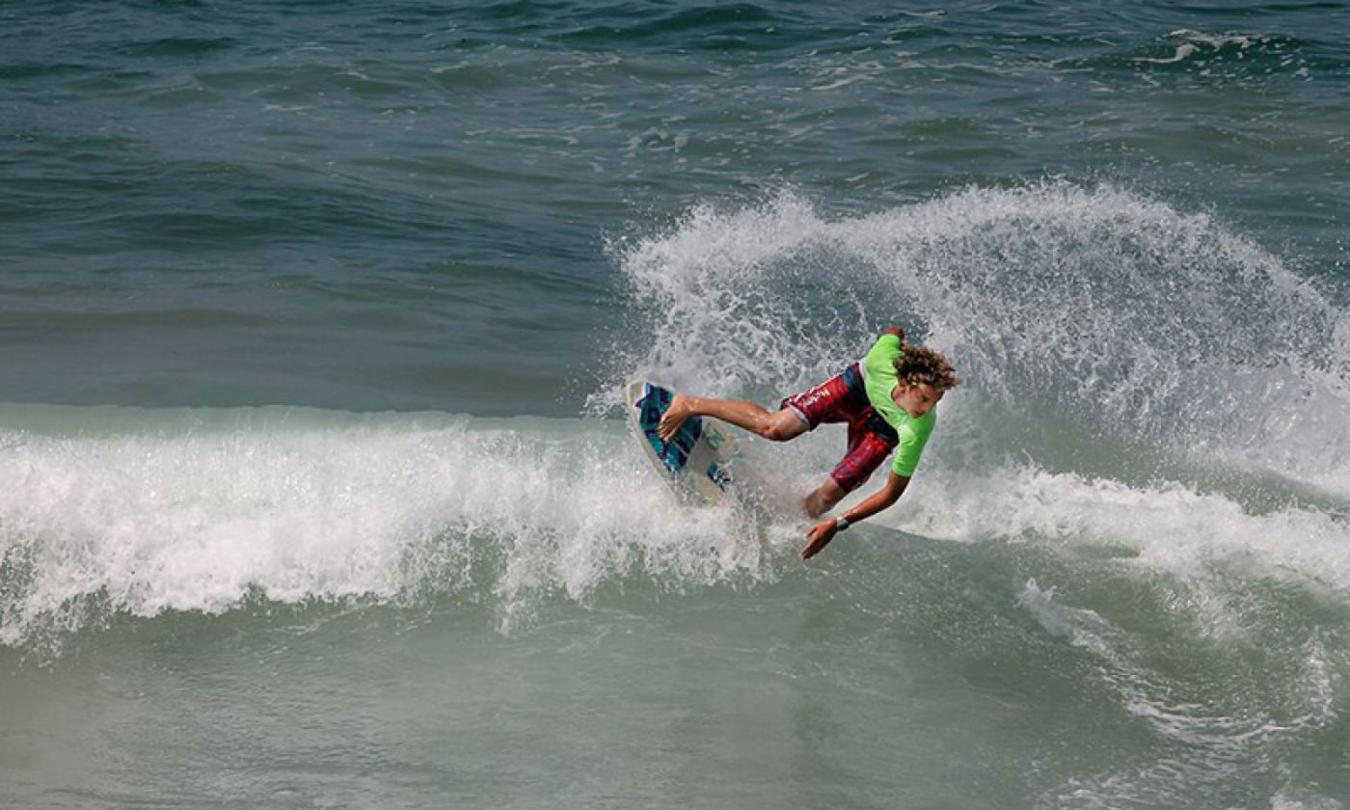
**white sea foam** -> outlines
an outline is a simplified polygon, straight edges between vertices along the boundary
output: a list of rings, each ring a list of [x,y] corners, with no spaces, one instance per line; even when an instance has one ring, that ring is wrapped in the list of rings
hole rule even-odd
[[[916,481],[914,497],[901,509],[880,519],[900,529],[927,536],[966,541],[1025,538],[1058,543],[1113,544],[1135,551],[1135,564],[1185,577],[1203,576],[1216,560],[1234,562],[1249,559],[1265,564],[1267,575],[1318,583],[1350,595],[1350,525],[1342,518],[1312,507],[1296,506],[1255,514],[1232,496],[1214,492],[1206,493],[1178,483],[1136,487],[1108,479],[1090,479],[1075,473],[1050,473],[1030,463],[967,473],[943,472]]]
[[[474,598],[484,588],[508,623],[540,593],[561,593],[582,602],[606,582],[636,576],[676,589],[720,582],[771,579],[796,548],[806,524],[790,510],[792,499],[821,478],[840,450],[843,436],[825,432],[788,445],[760,445],[752,450],[781,501],[781,516],[766,527],[736,508],[693,508],[679,504],[649,470],[620,423],[590,421],[511,420],[487,423],[464,419],[301,413],[285,410],[216,412],[196,426],[167,412],[139,412],[137,428],[105,409],[73,409],[66,419],[110,426],[85,433],[9,428],[0,433],[0,474],[9,484],[0,495],[0,552],[6,589],[0,605],[0,641],[12,645],[51,628],[72,628],[113,611],[148,617],[166,610],[226,611],[255,592],[290,603],[360,597],[393,601],[426,591]],[[868,522],[950,541],[1014,540],[1072,546],[1103,544],[1134,549],[1132,565],[1201,580],[1216,561],[1250,562],[1269,575],[1343,592],[1350,588],[1350,535],[1342,521],[1307,507],[1255,514],[1223,494],[1197,492],[1178,484],[1146,489],[1023,465],[968,471],[938,453],[900,506]]]
[[[859,355],[880,328],[896,322],[953,356],[969,384],[952,397],[991,400],[1010,410],[1038,412],[1096,433],[1192,456],[1203,463],[1241,464],[1350,494],[1350,334],[1344,314],[1281,260],[1205,214],[1188,214],[1129,191],[1050,182],[1017,189],[969,189],[948,196],[867,216],[830,221],[799,196],[787,193],[756,207],[728,210],[698,206],[672,232],[613,247],[651,331],[636,349],[619,359],[618,375],[645,374],[684,388],[720,394],[788,393],[816,383]],[[606,391],[595,404],[612,405],[616,399]]]
[[[1278,60],[1278,72],[1284,73],[1294,66],[1293,75],[1305,76],[1308,71],[1306,60],[1300,53],[1300,44],[1277,35],[1231,33],[1208,33],[1186,29],[1179,29],[1171,32],[1163,38],[1175,47],[1173,55],[1161,57],[1147,56],[1134,57],[1129,60],[1143,67],[1149,65],[1172,65],[1193,66],[1199,75],[1215,79],[1238,79],[1253,75],[1268,75],[1277,69],[1270,64]],[[1261,67],[1248,63],[1259,62]]]
[[[0,641],[11,645],[49,627],[79,627],[91,599],[113,610],[147,617],[169,609],[219,612],[235,606],[254,589],[285,602],[358,597],[393,599],[422,588],[449,594],[468,587],[473,561],[484,558],[492,571],[491,588],[506,612],[516,610],[541,588],[584,598],[605,577],[644,569],[679,587],[759,570],[760,543],[734,510],[683,508],[647,469],[625,435],[612,429],[560,430],[545,423],[514,422],[487,427],[441,418],[433,426],[400,417],[324,418],[308,427],[296,411],[222,412],[215,427],[197,428],[165,416],[166,428],[122,429],[110,435],[51,435],[11,429],[1,432],[0,478],[9,484],[0,495],[0,555],[5,588],[0,606]],[[105,409],[84,410],[91,425],[109,417]],[[142,412],[152,426],[156,412]]]
[[[770,401],[823,380],[863,351],[881,328],[894,322],[951,355],[967,383],[939,406],[939,427],[904,503],[872,521],[928,536],[957,540],[1024,537],[1057,543],[1111,543],[1133,548],[1138,565],[1194,577],[1216,560],[1250,559],[1268,573],[1322,583],[1340,592],[1350,586],[1350,530],[1344,509],[1350,483],[1350,319],[1286,262],[1206,213],[1188,213],[1129,190],[1049,181],[1011,189],[975,188],[865,216],[827,218],[802,196],[788,192],[751,207],[699,206],[666,232],[612,247],[650,330],[617,363],[616,375],[654,377],[684,389]],[[840,439],[815,436],[770,451],[792,461],[798,487],[830,468],[842,450]],[[1099,444],[1159,459],[1153,476],[1115,474],[1108,460],[1076,471],[1073,460],[1100,457]],[[1040,436],[1083,445],[1054,448],[987,434],[991,413],[1040,424]],[[1239,486],[1198,485],[1192,476],[1169,477],[1169,465],[1247,481]],[[603,391],[593,404],[603,411],[615,398]],[[1056,466],[1038,460],[1056,454]]]

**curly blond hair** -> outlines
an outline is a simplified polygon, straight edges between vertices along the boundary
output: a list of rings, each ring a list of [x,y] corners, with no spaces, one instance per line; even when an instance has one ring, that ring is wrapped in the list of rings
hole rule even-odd
[[[898,377],[908,386],[924,384],[930,385],[939,393],[959,386],[963,380],[956,375],[953,367],[943,354],[930,348],[905,343],[901,346],[903,354],[894,361]]]

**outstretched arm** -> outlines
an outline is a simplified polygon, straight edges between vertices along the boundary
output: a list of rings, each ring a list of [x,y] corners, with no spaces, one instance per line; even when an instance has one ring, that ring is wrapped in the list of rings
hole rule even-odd
[[[891,507],[905,491],[910,479],[899,475],[893,471],[888,471],[888,478],[886,484],[853,508],[846,511],[842,517],[850,523],[855,523]],[[821,551],[834,537],[839,531],[837,518],[829,518],[815,524],[808,533],[809,544],[800,552],[803,559],[809,559]]]

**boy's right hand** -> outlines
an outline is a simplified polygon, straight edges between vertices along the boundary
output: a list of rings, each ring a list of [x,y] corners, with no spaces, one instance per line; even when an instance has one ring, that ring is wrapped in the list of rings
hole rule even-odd
[[[807,533],[807,537],[810,542],[801,551],[802,560],[807,560],[819,553],[834,537],[838,532],[838,524],[836,519],[828,518],[814,525]]]
[[[904,341],[904,332],[902,328],[898,326],[889,326],[883,333],[883,335],[895,335],[900,339],[903,344]]]

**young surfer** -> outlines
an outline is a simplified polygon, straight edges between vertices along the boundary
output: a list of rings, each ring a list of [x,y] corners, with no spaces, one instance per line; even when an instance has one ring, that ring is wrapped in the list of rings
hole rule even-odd
[[[837,376],[809,390],[784,399],[775,413],[752,402],[677,394],[658,425],[658,436],[668,442],[688,418],[705,415],[726,421],[774,441],[788,441],[824,423],[846,423],[848,427],[848,452],[821,486],[806,496],[802,504],[808,516],[815,518],[827,512],[849,492],[861,485],[891,452],[898,447],[886,484],[841,516],[817,522],[808,533],[809,544],[800,552],[805,560],[820,552],[840,531],[893,505],[905,491],[936,421],[935,406],[945,392],[961,383],[945,356],[935,350],[903,343],[903,329],[891,327],[874,343],[865,358],[848,366]]]

